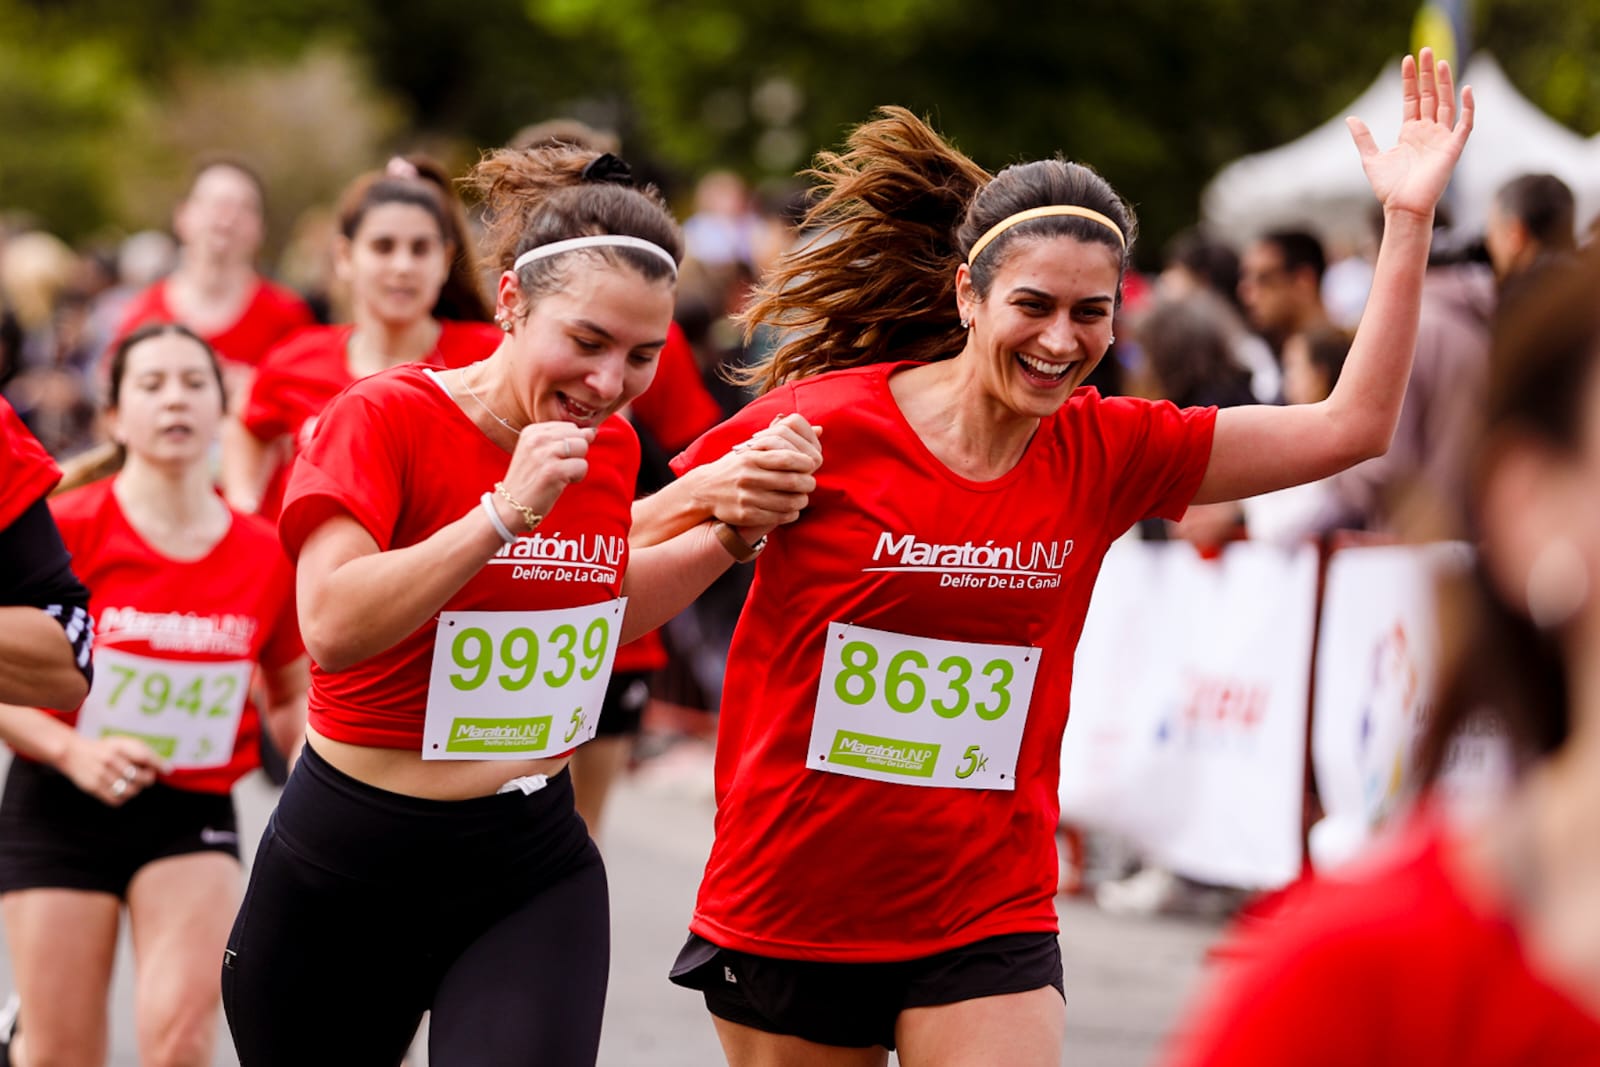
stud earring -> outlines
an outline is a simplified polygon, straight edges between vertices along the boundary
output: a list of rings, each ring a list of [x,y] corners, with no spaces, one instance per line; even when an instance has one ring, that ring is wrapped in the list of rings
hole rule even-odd
[[[1111,334],[1108,340],[1108,346],[1115,343],[1116,339],[1115,334]]]
[[[971,321],[963,317],[960,321],[961,328],[968,331],[971,327]]]
[[[510,332],[510,323],[507,316],[503,313],[496,315],[494,322],[503,332]]]

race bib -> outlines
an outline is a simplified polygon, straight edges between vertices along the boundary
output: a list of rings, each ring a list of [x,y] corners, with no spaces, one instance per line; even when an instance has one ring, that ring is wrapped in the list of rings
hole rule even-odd
[[[77,730],[88,737],[131,736],[146,743],[176,770],[206,769],[226,765],[231,758],[254,667],[250,661],[188,662],[154,658],[100,646],[94,653],[94,684],[79,713]]]
[[[442,612],[439,617],[428,691],[422,755],[426,759],[528,759],[562,754],[594,737],[611,672],[627,600],[618,599],[576,608],[526,612]]]
[[[937,640],[832,622],[829,627],[807,763],[810,769],[897,784],[978,789],[1014,790],[1016,764],[1041,652],[1035,648]]]

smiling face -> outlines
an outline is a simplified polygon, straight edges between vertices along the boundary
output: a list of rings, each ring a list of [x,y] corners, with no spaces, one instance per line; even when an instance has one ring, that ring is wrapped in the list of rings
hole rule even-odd
[[[961,267],[957,282],[960,314],[973,325],[964,356],[975,355],[979,362],[979,374],[987,392],[1016,414],[1039,419],[1054,413],[1093,370],[1110,346],[1120,264],[1117,253],[1106,245],[1062,236],[1016,241],[997,270],[987,296],[979,298],[966,267]]]
[[[124,445],[131,456],[159,465],[184,465],[206,462],[211,444],[215,440],[223,412],[223,397],[216,367],[208,351],[192,338],[174,333],[161,333],[136,343],[125,355],[116,406],[107,413],[113,439]]]
[[[402,326],[430,315],[448,276],[453,249],[447,244],[435,217],[419,205],[392,201],[368,208],[351,238],[338,240],[336,266],[340,278],[348,283],[359,314],[369,315],[389,325]]]
[[[594,427],[644,391],[655,375],[660,350],[665,343],[674,305],[674,290],[670,281],[649,281],[631,268],[614,266],[596,256],[569,253],[572,259],[564,285],[524,309],[514,272],[501,275],[500,304],[514,323],[509,342],[512,371],[510,386],[528,421],[560,420]]]

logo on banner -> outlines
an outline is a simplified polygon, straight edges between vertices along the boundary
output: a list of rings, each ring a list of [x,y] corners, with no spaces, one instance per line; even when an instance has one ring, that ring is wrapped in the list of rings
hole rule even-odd
[[[1269,686],[1259,681],[1224,675],[1210,675],[1190,670],[1185,672],[1173,712],[1162,717],[1156,729],[1156,743],[1181,745],[1188,748],[1248,747],[1253,745],[1270,706],[1271,691]]]
[[[1074,547],[1074,540],[1038,541],[1020,541],[998,544],[992,540],[983,542],[939,543],[919,540],[912,534],[898,535],[881,530],[870,561],[876,565],[863,568],[863,573],[926,573],[939,575],[941,587],[1005,589],[1053,589],[1061,586],[1061,574]]]
[[[1432,711],[1416,650],[1403,622],[1397,620],[1379,639],[1372,651],[1367,685],[1360,702],[1361,709],[1358,754],[1363,770],[1363,794],[1368,812],[1379,822],[1398,806],[1405,791],[1419,741]]]

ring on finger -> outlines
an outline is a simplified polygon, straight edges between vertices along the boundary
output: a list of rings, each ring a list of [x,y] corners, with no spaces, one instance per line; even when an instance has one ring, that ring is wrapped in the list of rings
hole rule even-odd
[[[125,793],[128,787],[128,780],[124,778],[119,778],[115,780],[110,788],[112,795],[120,797]]]
[[[571,438],[563,439],[564,458],[571,458]]]
[[[131,765],[127,765],[121,772],[121,777],[128,782],[132,782],[137,776],[137,768]]]

